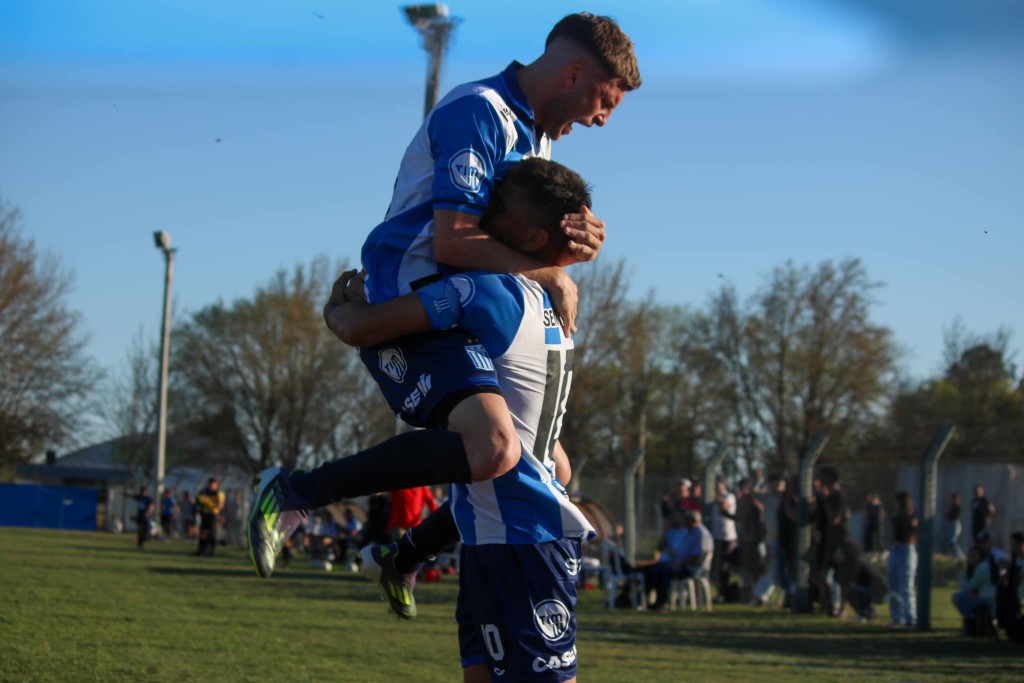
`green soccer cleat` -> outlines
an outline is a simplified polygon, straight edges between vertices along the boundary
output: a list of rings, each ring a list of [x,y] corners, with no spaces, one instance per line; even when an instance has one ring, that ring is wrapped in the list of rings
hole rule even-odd
[[[276,560],[286,542],[308,517],[309,504],[293,490],[289,482],[290,470],[278,467],[266,469],[260,473],[260,480],[256,488],[256,496],[248,521],[249,557],[261,577],[267,578],[272,574]]]
[[[360,552],[358,558],[361,571],[379,586],[384,598],[388,602],[390,611],[400,618],[408,620],[416,617],[417,611],[413,590],[415,586],[417,571],[404,575],[395,568],[394,561],[398,551],[396,544],[366,546]]]

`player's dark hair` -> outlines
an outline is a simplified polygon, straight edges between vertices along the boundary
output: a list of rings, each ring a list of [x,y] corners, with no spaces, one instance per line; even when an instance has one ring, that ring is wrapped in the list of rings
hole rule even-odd
[[[579,212],[581,205],[592,206],[591,189],[587,182],[576,172],[559,163],[536,157],[513,164],[503,182],[518,191],[525,202],[536,225],[544,227],[548,231],[551,242],[564,246],[568,239],[559,223],[565,214]]]
[[[553,27],[546,40],[545,47],[549,46],[556,39],[565,38],[577,43],[602,64],[612,78],[621,79],[624,90],[631,91],[640,87],[641,81],[633,42],[611,17],[597,15],[587,12],[581,12],[567,15]]]

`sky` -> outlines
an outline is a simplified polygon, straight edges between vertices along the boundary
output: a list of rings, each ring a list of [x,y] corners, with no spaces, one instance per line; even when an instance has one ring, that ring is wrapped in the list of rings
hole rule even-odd
[[[585,10],[614,17],[635,42],[644,85],[626,98],[604,129],[579,129],[553,145],[553,158],[579,171],[594,187],[595,212],[609,225],[601,260],[625,259],[633,278],[628,296],[699,308],[725,283],[751,297],[774,268],[790,260],[800,266],[860,257],[877,289],[871,319],[894,330],[908,377],[922,379],[942,372],[943,332],[958,318],[975,335],[1012,330],[1011,348],[1021,348],[1024,282],[1024,5],[1014,0],[651,0],[579,3],[539,0],[499,3],[451,0],[451,15],[461,18],[446,59],[440,90],[499,72],[514,58],[526,63],[539,56],[551,25],[568,12]],[[177,316],[249,295],[276,272],[322,255],[355,263],[364,237],[384,216],[400,157],[422,118],[427,57],[397,3],[336,0],[150,0],[141,4],[110,0],[4,0],[0,5],[0,196],[23,213],[24,235],[60,258],[75,278],[67,305],[81,314],[91,341],[86,351],[105,369],[119,367],[136,335],[158,336],[165,264],[151,233],[166,230],[177,248],[172,295]]]

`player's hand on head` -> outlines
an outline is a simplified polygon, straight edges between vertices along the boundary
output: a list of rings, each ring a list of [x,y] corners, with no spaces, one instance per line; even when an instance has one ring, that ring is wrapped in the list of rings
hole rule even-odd
[[[585,205],[580,207],[580,213],[566,214],[563,218],[561,224],[563,230],[570,240],[566,247],[559,265],[569,265],[576,263],[591,261],[596,258],[606,237],[606,222],[595,216]]]

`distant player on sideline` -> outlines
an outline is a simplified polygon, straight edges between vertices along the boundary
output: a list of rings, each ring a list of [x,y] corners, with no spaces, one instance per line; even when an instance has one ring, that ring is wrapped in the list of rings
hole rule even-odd
[[[563,217],[561,224],[570,241],[552,265],[504,246],[478,227],[496,182],[524,157],[549,157],[550,141],[570,132],[574,124],[603,126],[626,93],[641,85],[632,42],[610,18],[581,13],[566,16],[550,31],[542,56],[527,66],[514,62],[500,75],[454,88],[430,114],[406,151],[386,220],[370,234],[361,256],[368,275],[365,285],[369,301],[378,303],[412,291],[440,277],[469,268],[521,273],[541,284],[552,295],[552,308],[569,334],[576,315],[576,287],[560,266],[594,259],[605,236],[604,224],[584,207]],[[269,577],[281,546],[317,501],[350,498],[374,492],[424,485],[479,482],[501,476],[516,466],[523,449],[485,347],[457,329],[430,333],[386,346],[361,348],[362,359],[379,380],[396,413],[412,425],[446,428],[402,433],[378,446],[302,474],[274,467],[261,473],[249,526],[250,556],[260,575]],[[394,593],[393,608],[406,619],[415,613],[410,591],[416,565],[409,541],[384,557],[374,557]],[[419,526],[413,536],[427,547],[442,547],[455,531],[450,516],[436,515]]]
[[[495,679],[570,681],[576,677],[575,619],[576,583],[581,560],[581,542],[593,537],[593,529],[569,499],[563,486],[570,476],[569,461],[558,439],[572,378],[573,341],[562,332],[546,294],[538,284],[520,275],[470,272],[447,276],[416,291],[377,305],[365,304],[351,286],[355,273],[351,270],[340,277],[324,310],[328,324],[341,340],[353,345],[383,343],[392,338],[453,327],[481,341],[493,363],[521,439],[521,457],[512,471],[490,481],[451,485],[450,506],[463,542],[457,612],[464,680],[473,683]],[[557,223],[566,206],[590,204],[589,188],[577,174],[554,162],[533,157],[514,166],[492,195],[492,203],[480,225],[499,241],[549,262],[558,258],[566,238]]]

